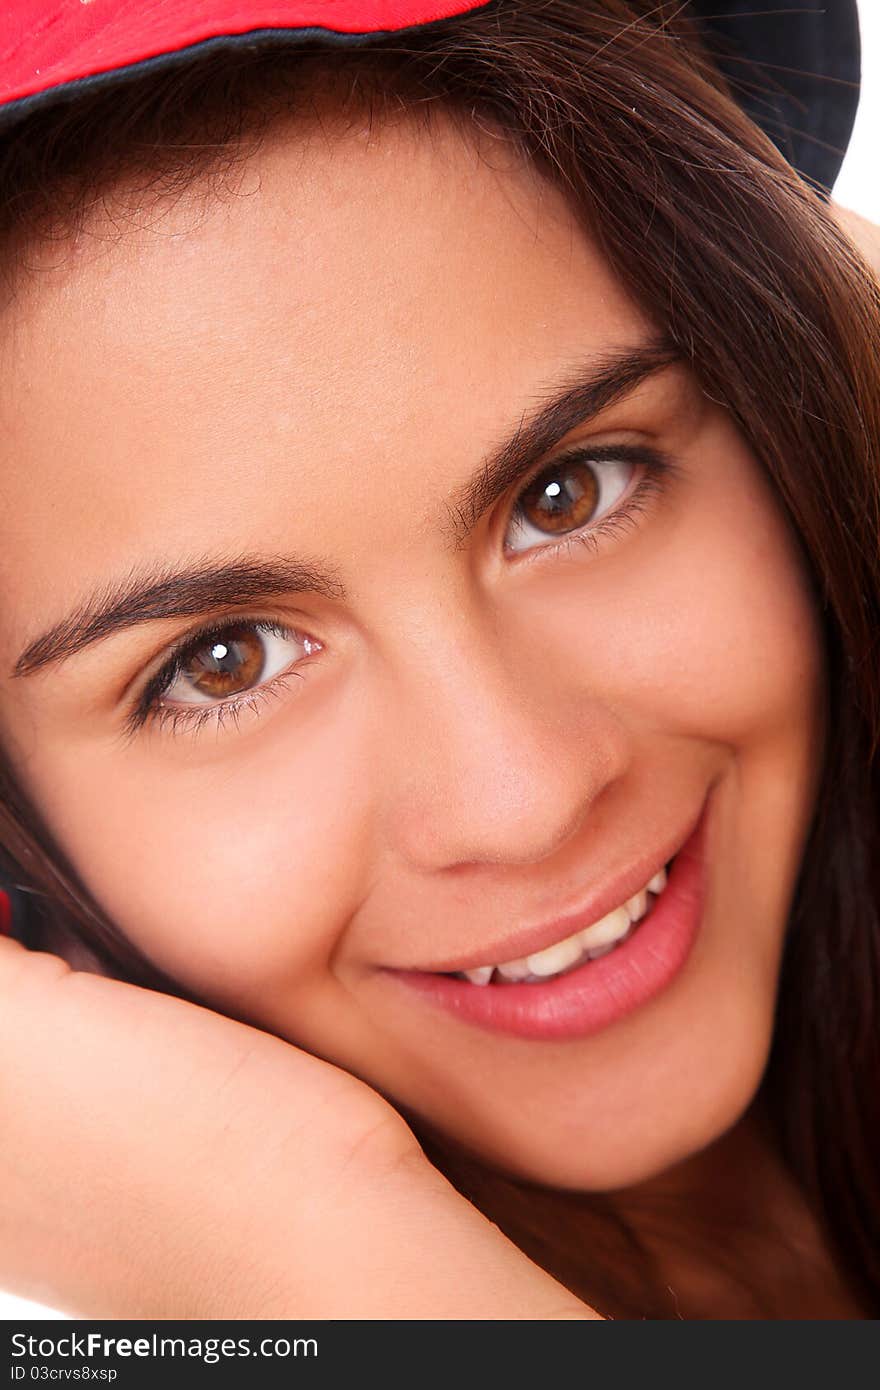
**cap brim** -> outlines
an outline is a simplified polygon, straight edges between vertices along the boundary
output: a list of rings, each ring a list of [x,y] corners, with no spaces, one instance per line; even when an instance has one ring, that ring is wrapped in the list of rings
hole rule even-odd
[[[382,34],[421,28],[485,6],[489,0],[299,0],[54,0],[9,0],[0,26],[0,124],[7,124],[50,102],[71,100],[88,89],[187,61],[195,51],[287,41],[358,44]],[[854,124],[859,99],[861,60],[857,0],[823,0],[821,7],[762,11],[750,0],[688,0],[709,47],[730,82],[740,104],[802,175],[829,191],[840,171]]]
[[[354,39],[424,26],[482,7],[490,0],[365,0],[144,0],[109,3],[95,0],[16,0],[7,4],[0,26],[0,105],[17,103],[87,79],[134,68],[154,58],[182,53],[217,38],[247,38],[259,33],[299,34]]]

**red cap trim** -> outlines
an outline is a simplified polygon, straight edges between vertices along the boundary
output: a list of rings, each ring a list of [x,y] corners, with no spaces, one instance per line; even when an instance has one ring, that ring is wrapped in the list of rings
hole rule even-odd
[[[335,0],[35,0],[4,0],[0,31],[0,103],[10,102],[81,78],[112,71],[213,38],[269,29],[322,29],[337,33],[364,34],[415,27],[481,8],[488,0]]]

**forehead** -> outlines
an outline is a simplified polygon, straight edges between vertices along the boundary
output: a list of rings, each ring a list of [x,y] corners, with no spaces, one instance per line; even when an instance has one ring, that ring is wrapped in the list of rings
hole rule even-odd
[[[540,387],[592,353],[633,344],[645,327],[557,193],[501,141],[466,138],[451,121],[433,120],[430,127],[401,120],[380,129],[281,129],[243,169],[236,191],[218,199],[195,191],[122,219],[118,210],[93,219],[76,245],[42,254],[0,330],[0,418],[3,489],[15,532],[0,564],[6,602],[37,596],[51,609],[127,571],[134,561],[177,561],[206,553],[317,549],[354,572],[382,546],[428,528],[441,499],[534,401]]]

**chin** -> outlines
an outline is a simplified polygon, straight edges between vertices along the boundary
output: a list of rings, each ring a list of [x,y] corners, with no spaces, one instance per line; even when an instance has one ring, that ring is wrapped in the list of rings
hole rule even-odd
[[[575,1103],[531,1104],[518,1108],[507,1107],[465,1131],[459,1126],[442,1130],[480,1163],[516,1180],[572,1192],[612,1192],[645,1184],[701,1153],[723,1137],[745,1114],[758,1092],[767,1063],[772,1033],[772,1010],[762,1026],[731,1032],[713,1028],[711,1042],[684,1050],[680,1057],[667,1057],[662,1084],[654,1072],[639,1084],[627,1084],[625,1076],[611,1077],[602,1089],[587,1085]]]

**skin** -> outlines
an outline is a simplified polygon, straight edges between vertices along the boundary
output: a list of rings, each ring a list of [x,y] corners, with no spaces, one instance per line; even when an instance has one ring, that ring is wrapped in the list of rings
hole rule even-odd
[[[790,1202],[792,1229],[813,1232],[753,1125],[751,1108],[768,1055],[786,918],[814,800],[824,726],[821,642],[798,552],[762,473],[729,419],[675,366],[560,438],[538,465],[574,444],[653,443],[673,458],[677,470],[628,527],[554,554],[554,535],[531,535],[529,556],[504,553],[510,510],[534,468],[483,516],[461,548],[448,541],[452,499],[491,448],[576,364],[645,342],[653,331],[575,223],[563,199],[505,149],[481,150],[440,119],[429,134],[401,120],[377,130],[279,132],[249,164],[244,196],[203,201],[196,190],[120,228],[95,215],[76,244],[35,258],[0,341],[0,405],[5,453],[4,510],[17,519],[0,556],[3,735],[19,776],[97,901],[150,958],[213,1007],[335,1063],[509,1172],[567,1190],[689,1194],[722,1181],[734,1136],[758,1161],[760,1202]],[[431,1010],[379,967],[414,968],[473,953],[523,924],[546,920],[665,843],[666,827],[689,828],[708,795],[707,901],[699,938],[683,971],[662,995],[591,1039],[533,1043],[488,1033]],[[136,571],[244,555],[321,558],[347,588],[346,600],[299,593],[132,627],[41,673],[13,678],[10,667],[28,643],[99,589]],[[278,696],[218,729],[122,731],[132,696],[201,620],[238,614],[286,625],[322,644]]]
[[[589,1319],[598,1315],[527,1257],[433,1168],[400,1115],[373,1090],[349,1074],[266,1033],[185,1001],[71,967],[57,956],[0,937],[0,1057],[4,1124],[0,1141],[0,1286],[78,1318],[292,1318]]]
[[[858,249],[876,276],[880,277],[880,227],[852,210],[837,204],[831,203],[831,210],[839,225]]]

